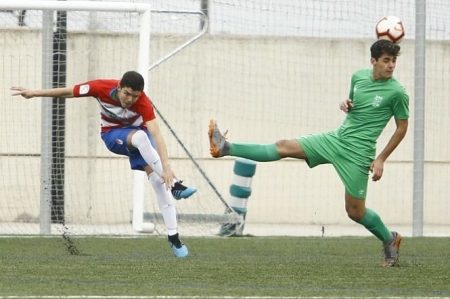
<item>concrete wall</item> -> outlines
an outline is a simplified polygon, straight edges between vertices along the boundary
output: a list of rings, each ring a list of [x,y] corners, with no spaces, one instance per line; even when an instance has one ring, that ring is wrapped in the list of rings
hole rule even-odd
[[[344,40],[301,38],[206,36],[149,73],[149,93],[159,111],[220,192],[226,199],[232,175],[234,158],[210,159],[206,132],[209,118],[217,118],[221,128],[228,129],[230,141],[269,143],[281,139],[330,130],[339,126],[345,116],[338,110],[338,103],[347,97],[351,74],[357,69],[370,67],[370,46],[373,41],[364,39]],[[0,91],[3,113],[0,154],[0,167],[2,206],[0,220],[12,221],[22,214],[39,216],[39,193],[41,122],[41,99],[27,100],[10,96],[8,88],[15,85],[41,88],[41,48],[39,31],[3,30],[0,34],[0,49],[2,53]],[[98,113],[94,99],[72,99],[67,101],[66,124],[66,182],[67,212],[75,222],[87,218],[102,222],[128,221],[132,196],[132,176],[126,159],[114,156],[105,149],[98,135]],[[270,163],[259,163],[253,182],[253,193],[249,201],[247,219],[249,223],[349,224],[344,208],[344,188],[331,166],[323,166],[310,170],[303,161],[287,160]],[[424,219],[427,224],[449,225],[450,204],[447,200],[450,156],[447,138],[450,126],[448,122],[450,85],[450,43],[430,42],[427,46],[427,64],[425,152]],[[411,97],[411,127],[406,139],[390,158],[381,182],[369,183],[368,206],[376,209],[388,224],[410,225],[412,221],[414,130],[414,43],[406,40],[402,45],[402,54],[398,61],[396,76],[405,86]],[[137,36],[74,33],[69,35],[67,86],[97,77],[120,77],[124,71],[136,68]],[[178,176],[199,187],[199,192],[192,200],[176,203],[181,212],[213,213],[223,212],[223,207],[210,186],[195,167],[160,117],[160,121]],[[155,61],[184,41],[185,37],[154,36],[151,41],[151,61]],[[378,150],[386,144],[395,127],[391,122],[379,140]],[[155,210],[155,203],[150,203],[148,209]],[[152,196],[151,190],[146,190],[148,198]]]

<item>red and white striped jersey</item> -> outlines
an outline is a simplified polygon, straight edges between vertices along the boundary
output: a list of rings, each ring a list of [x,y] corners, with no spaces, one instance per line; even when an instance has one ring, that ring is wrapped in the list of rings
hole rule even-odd
[[[99,79],[78,84],[74,86],[73,93],[75,97],[84,97],[91,96],[97,99],[100,106],[101,124],[101,131],[106,132],[112,129],[136,126],[146,128],[145,123],[156,118],[154,110],[150,100],[144,92],[142,92],[135,103],[129,108],[123,108],[118,100],[114,99],[113,96],[117,90],[120,80],[114,79]]]

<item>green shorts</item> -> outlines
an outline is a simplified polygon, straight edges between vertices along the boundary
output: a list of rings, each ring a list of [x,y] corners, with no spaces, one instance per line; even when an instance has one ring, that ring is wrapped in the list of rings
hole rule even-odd
[[[362,199],[366,198],[370,165],[375,155],[360,155],[355,147],[345,143],[337,136],[336,132],[332,131],[327,133],[302,136],[297,138],[306,155],[306,162],[310,168],[323,164],[332,164],[337,172],[345,187],[346,192],[355,198]]]

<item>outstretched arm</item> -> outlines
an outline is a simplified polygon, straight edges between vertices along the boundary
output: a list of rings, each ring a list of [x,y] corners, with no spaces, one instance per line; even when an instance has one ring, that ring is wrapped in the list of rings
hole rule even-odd
[[[35,97],[41,97],[70,98],[74,97],[73,90],[73,88],[69,87],[49,89],[37,90],[33,90],[22,87],[12,87],[9,89],[13,91],[12,95],[15,96],[20,95],[28,99]]]
[[[384,163],[390,155],[398,146],[405,136],[407,131],[408,125],[408,119],[404,119],[400,120],[395,120],[397,128],[396,129],[389,141],[385,147],[382,151],[371,164],[370,170],[373,174],[372,179],[373,181],[377,181],[381,178],[383,173]]]

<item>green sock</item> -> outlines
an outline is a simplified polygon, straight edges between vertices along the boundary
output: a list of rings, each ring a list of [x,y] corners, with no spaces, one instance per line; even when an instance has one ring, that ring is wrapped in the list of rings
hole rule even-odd
[[[280,160],[281,159],[277,151],[275,144],[265,144],[267,145],[260,144],[238,143],[230,143],[230,155],[249,159],[254,161],[265,162]]]
[[[391,236],[391,233],[384,224],[378,214],[374,211],[370,209],[366,208],[366,211],[363,217],[359,222],[361,224],[380,240],[384,243],[390,240]]]

